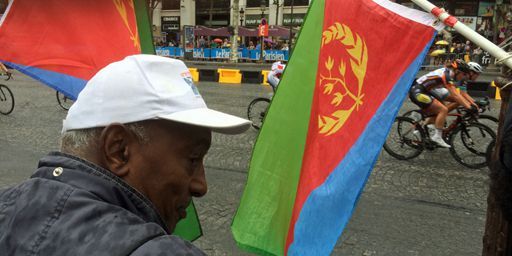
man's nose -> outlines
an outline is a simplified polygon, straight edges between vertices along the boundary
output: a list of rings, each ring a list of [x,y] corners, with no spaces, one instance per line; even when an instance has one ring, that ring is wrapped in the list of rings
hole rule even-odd
[[[207,192],[207,184],[204,169],[204,167],[202,167],[200,172],[192,179],[190,186],[190,191],[192,196],[195,197],[200,197],[204,196]]]

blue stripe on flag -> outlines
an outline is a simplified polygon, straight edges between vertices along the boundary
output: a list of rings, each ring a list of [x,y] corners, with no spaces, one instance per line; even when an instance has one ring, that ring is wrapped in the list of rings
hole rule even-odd
[[[9,62],[4,63],[35,79],[51,87],[52,88],[61,92],[73,100],[75,100],[80,92],[85,86],[88,81],[71,76],[56,72],[45,70],[38,68],[27,66],[17,64]]]
[[[295,225],[294,234],[294,240],[288,250],[288,255],[326,255],[330,254],[353,212],[354,208],[381,150],[396,115],[403,102],[413,80],[430,46],[432,40],[423,51],[414,61],[402,76],[369,122],[364,131],[340,163],[327,178],[324,183],[313,191],[306,200]]]

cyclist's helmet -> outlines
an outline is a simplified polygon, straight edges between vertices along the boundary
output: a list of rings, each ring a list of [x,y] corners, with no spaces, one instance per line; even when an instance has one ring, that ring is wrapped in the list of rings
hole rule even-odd
[[[483,71],[483,70],[482,66],[475,62],[469,62],[468,65],[470,70],[478,74],[482,73]]]
[[[469,65],[463,61],[459,59],[455,59],[450,65],[454,70],[456,70],[460,71],[464,73],[469,73],[470,69]]]

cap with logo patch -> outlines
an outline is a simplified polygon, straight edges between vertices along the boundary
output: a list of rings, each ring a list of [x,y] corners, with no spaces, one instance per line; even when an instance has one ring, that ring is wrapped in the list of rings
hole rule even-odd
[[[189,70],[182,61],[164,57],[140,54],[129,56],[120,61],[112,63],[102,69],[93,77],[89,81],[69,110],[66,118],[63,122],[62,132],[73,130],[107,126],[112,123],[128,123],[156,119],[164,119],[182,123],[210,128],[214,132],[230,134],[242,133],[250,127],[251,121],[210,109],[206,105],[194,84]]]

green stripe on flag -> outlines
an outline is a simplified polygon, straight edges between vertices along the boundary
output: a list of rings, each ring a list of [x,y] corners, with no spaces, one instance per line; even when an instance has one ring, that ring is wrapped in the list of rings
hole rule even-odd
[[[197,239],[202,235],[202,231],[195,206],[192,201],[191,204],[187,207],[186,211],[187,213],[187,217],[178,222],[174,231],[173,234],[178,236],[188,241],[193,241]]]
[[[311,4],[292,56],[273,100],[254,148],[249,171],[248,179],[242,199],[232,224],[232,234],[240,247],[252,252],[269,255],[283,255],[297,188],[309,124],[311,107],[315,84],[322,33],[325,0],[315,0]]]
[[[149,17],[148,15],[146,1],[142,0],[134,0],[134,4],[136,13],[137,20],[137,24],[140,40],[141,48],[141,52],[145,54],[155,54],[151,29],[151,26],[149,22]],[[196,209],[192,201],[191,203],[187,208],[187,217],[179,222],[178,222],[173,234],[178,236],[188,241],[192,241],[198,238],[202,235],[202,232]]]
[[[155,54],[155,49],[154,49],[151,25],[149,21],[148,8],[145,0],[133,0],[136,14],[138,33],[139,33],[141,48],[141,53],[148,54]]]

